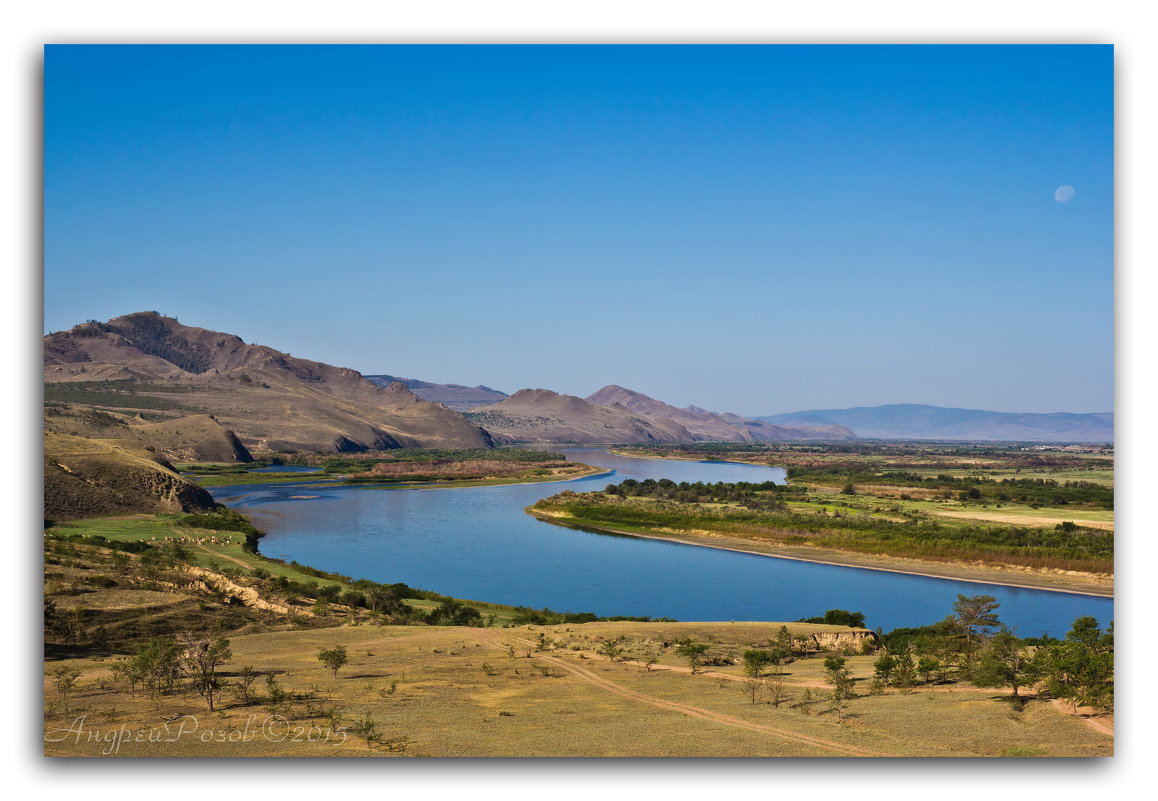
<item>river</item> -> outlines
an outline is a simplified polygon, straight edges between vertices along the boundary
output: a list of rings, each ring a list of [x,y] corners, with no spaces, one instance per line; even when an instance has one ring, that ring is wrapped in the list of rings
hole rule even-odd
[[[216,499],[249,515],[269,535],[260,542],[263,554],[379,582],[398,582],[462,598],[603,615],[662,616],[685,620],[795,620],[838,608],[864,612],[869,627],[893,628],[933,623],[950,614],[957,593],[995,595],[1001,603],[999,616],[1022,636],[1064,636],[1074,618],[1092,614],[1104,626],[1113,618],[1113,599],[801,562],[675,543],[587,532],[553,525],[528,516],[523,508],[561,490],[590,491],[624,479],[668,478],[677,481],[785,481],[784,469],[735,463],[640,459],[608,453],[605,449],[565,449],[568,459],[606,467],[615,473],[559,483],[463,488],[422,488],[322,487],[307,485],[254,485],[212,488]]]

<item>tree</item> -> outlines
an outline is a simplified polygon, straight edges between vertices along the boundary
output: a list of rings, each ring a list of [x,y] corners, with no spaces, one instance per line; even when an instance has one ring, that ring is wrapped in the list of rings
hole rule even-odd
[[[154,695],[171,690],[181,675],[182,667],[181,661],[182,649],[174,638],[168,636],[154,637],[148,644],[141,648],[129,662],[128,673],[131,684],[141,683]]]
[[[924,678],[925,683],[928,684],[932,682],[933,674],[938,673],[942,668],[941,662],[932,656],[923,655],[919,657],[916,669]]]
[[[775,680],[767,682],[766,687],[770,697],[770,702],[773,706],[778,708],[782,702],[786,700],[788,696],[785,686],[782,682]]]
[[[743,665],[745,674],[750,678],[757,678],[763,675],[766,668],[774,664],[774,656],[770,651],[764,650],[746,650],[743,656]]]
[[[239,701],[244,705],[250,704],[252,697],[252,686],[258,675],[251,665],[244,665],[238,673],[238,681],[233,687],[234,692],[236,693]]]
[[[1103,632],[1091,616],[1076,619],[1065,641],[1052,644],[1044,650],[1043,661],[1047,691],[1055,697],[1069,700],[1075,709],[1079,706],[1088,705],[1102,710],[1113,709],[1114,658],[1113,651],[1113,625]]]
[[[1001,624],[995,610],[1001,605],[994,596],[985,595],[965,596],[959,593],[954,606],[955,618],[959,626],[965,635],[966,639],[975,644],[987,637],[991,630],[999,628]]]
[[[874,677],[884,683],[888,683],[891,677],[893,671],[897,666],[897,658],[887,653],[880,656],[874,663]]]
[[[604,641],[599,648],[599,652],[606,656],[612,661],[619,661],[622,657],[625,649],[623,645],[624,637],[617,638]]]
[[[800,622],[819,623],[834,625],[848,626],[854,628],[864,628],[865,624],[865,615],[860,612],[853,612],[841,609],[830,609],[821,617],[806,618]]]
[[[896,663],[891,675],[891,683],[904,694],[912,693],[912,688],[916,681],[916,669],[912,653],[912,645],[896,656]]]
[[[846,666],[847,661],[844,657],[836,656],[829,656],[824,659],[824,668],[827,674],[826,680],[834,686],[834,692],[842,699],[854,697],[853,689],[854,685],[850,671]]]
[[[743,688],[750,698],[750,702],[754,705],[760,696],[765,685],[765,677],[760,673],[759,675],[749,675],[742,683]]]
[[[190,677],[190,683],[193,689],[206,699],[210,713],[214,711],[214,699],[222,686],[218,670],[219,666],[228,662],[232,657],[229,639],[220,636],[214,639],[198,638],[186,634],[182,639],[183,652],[182,660],[185,671]]]
[[[693,674],[697,673],[699,668],[702,664],[703,656],[708,649],[708,644],[696,643],[689,639],[679,643],[676,648],[676,653],[683,657],[687,660]]]
[[[334,678],[336,678],[339,669],[348,663],[348,657],[346,649],[344,645],[339,645],[329,649],[323,649],[319,651],[317,658],[326,668],[331,670]]]
[[[833,712],[836,717],[838,722],[843,722],[844,716],[844,711],[848,706],[846,699],[853,696],[846,694],[841,688],[837,687],[827,696],[828,704],[828,711]]]
[[[481,627],[483,623],[481,614],[476,608],[468,606],[458,601],[451,599],[441,603],[439,607],[431,611],[427,617],[427,622],[431,625],[466,626]]]
[[[68,697],[81,673],[79,669],[71,666],[61,665],[54,669],[52,673],[53,684],[55,688],[60,694],[67,704]]]
[[[1019,688],[1034,684],[1042,676],[1042,659],[1009,631],[1001,631],[994,636],[980,656],[972,678],[974,684],[981,687],[996,687],[1007,686],[1011,687],[1013,700],[1019,699]]]

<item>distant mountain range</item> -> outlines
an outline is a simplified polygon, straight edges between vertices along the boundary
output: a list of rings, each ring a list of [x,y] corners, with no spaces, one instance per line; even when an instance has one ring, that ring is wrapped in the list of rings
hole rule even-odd
[[[266,346],[248,344],[231,334],[192,327],[154,312],[139,312],[104,322],[90,321],[44,337],[45,426],[51,433],[117,440],[174,461],[251,459],[250,451],[356,452],[404,447],[475,448],[518,442],[607,444],[729,442],[870,438],[1112,442],[1113,414],[1013,414],[906,404],[811,411],[753,418],[688,406],[682,409],[623,386],[608,385],[584,399],[543,389],[523,389],[511,395],[489,387],[441,384],[380,374],[365,376],[354,370],[297,358]]]
[[[918,404],[891,404],[879,406],[805,411],[755,418],[778,425],[839,425],[847,427],[863,438],[1004,441],[1110,443],[1114,442],[1114,415],[1110,413],[1011,413],[943,407]]]

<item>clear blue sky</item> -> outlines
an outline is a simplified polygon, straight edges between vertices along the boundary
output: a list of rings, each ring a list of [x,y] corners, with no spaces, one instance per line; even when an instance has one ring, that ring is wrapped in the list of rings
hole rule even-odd
[[[45,329],[149,309],[310,358],[361,370],[513,390],[527,386],[585,395],[611,382],[670,401],[751,415],[905,401],[1011,411],[1109,411],[1113,403],[1113,50],[1108,46],[194,47],[51,46],[45,60]],[[1054,199],[1061,184],[1077,190],[1068,204]]]

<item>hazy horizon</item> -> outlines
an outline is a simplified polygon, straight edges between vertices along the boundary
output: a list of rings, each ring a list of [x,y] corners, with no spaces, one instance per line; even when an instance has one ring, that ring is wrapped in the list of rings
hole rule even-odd
[[[1113,48],[1108,46],[51,46],[45,57],[45,328],[49,331],[147,309],[308,358],[373,373],[513,391],[536,386],[582,396],[616,383],[672,404],[750,415],[906,403],[1013,412],[1113,411]]]

